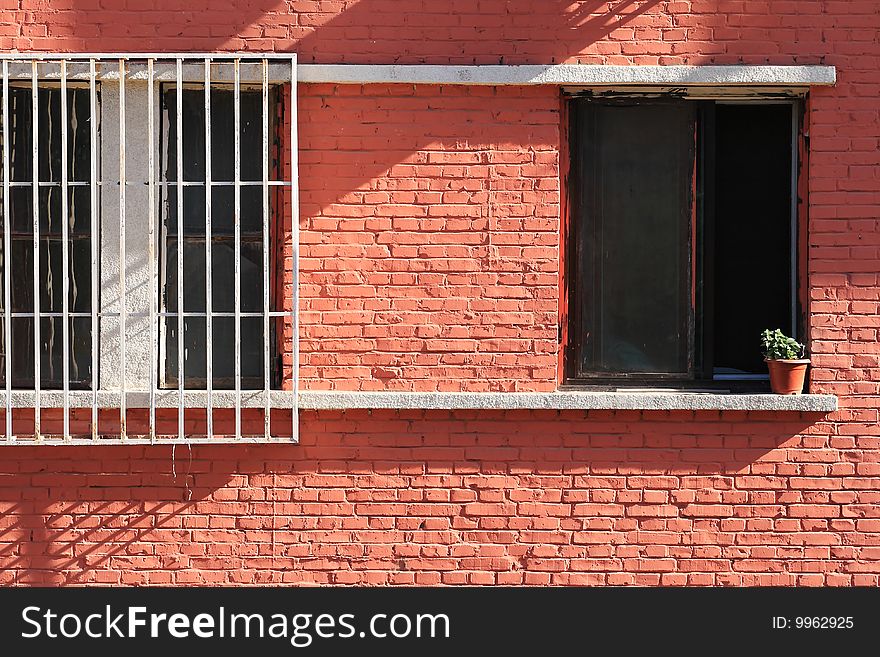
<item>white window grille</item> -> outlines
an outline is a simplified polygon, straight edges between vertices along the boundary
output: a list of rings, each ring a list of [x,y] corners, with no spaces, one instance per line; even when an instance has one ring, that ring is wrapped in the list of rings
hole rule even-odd
[[[295,54],[66,54],[4,53],[2,61],[2,315],[0,319],[5,443],[287,442],[297,440],[298,326],[298,218]]]

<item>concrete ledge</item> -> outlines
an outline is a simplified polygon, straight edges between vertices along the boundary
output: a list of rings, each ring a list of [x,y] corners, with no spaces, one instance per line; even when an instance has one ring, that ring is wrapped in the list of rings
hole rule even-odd
[[[470,66],[438,65],[355,65],[333,64],[298,64],[297,69],[298,81],[302,83],[366,84],[385,83],[483,85],[572,85],[595,86],[634,85],[711,86],[786,86],[805,87],[821,85],[834,85],[836,81],[836,68],[832,66],[751,66],[741,65],[719,66],[660,66],[567,64],[555,65],[492,65]]]
[[[806,395],[736,394],[701,392],[657,391],[610,392],[571,391],[536,393],[393,392],[325,391],[300,391],[298,396],[288,391],[271,391],[269,405],[273,408],[291,408],[297,406],[302,409],[330,410],[361,409],[490,410],[494,409],[607,410],[713,410],[786,411],[828,413],[838,409],[837,398],[832,395]],[[154,393],[156,408],[177,408],[179,402],[177,390],[159,390]],[[10,405],[14,408],[32,408],[37,404],[34,391],[12,391]],[[184,408],[205,408],[209,401],[205,391],[184,391],[183,402]],[[213,392],[211,401],[214,408],[235,408],[236,402],[234,391],[220,390]],[[262,391],[241,391],[241,408],[263,408],[266,401]],[[150,397],[147,391],[126,391],[127,408],[149,408]],[[64,408],[62,391],[42,391],[40,398],[40,408]],[[70,391],[68,401],[70,408],[89,408],[93,400],[92,393],[87,391]],[[98,408],[118,408],[120,404],[119,392],[98,391]],[[5,391],[0,391],[0,409],[6,405]]]
[[[302,391],[298,403],[301,409],[341,410],[348,409],[407,409],[446,410],[487,409],[616,410],[700,410],[781,411],[827,413],[838,410],[837,398],[831,395],[718,394],[710,393],[666,392],[597,392],[575,391],[540,393],[471,393],[449,392],[376,392]]]

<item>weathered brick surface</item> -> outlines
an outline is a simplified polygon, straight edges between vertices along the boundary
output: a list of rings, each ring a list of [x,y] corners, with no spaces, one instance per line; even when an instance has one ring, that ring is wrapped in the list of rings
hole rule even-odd
[[[552,390],[556,385],[558,308],[559,178],[559,97],[556,89],[390,85],[349,86],[305,85],[300,98],[300,179],[303,222],[301,237],[301,344],[303,385],[311,388],[419,390]]]
[[[0,49],[93,51],[296,50],[304,62],[415,63],[834,64],[840,84],[811,93],[809,105],[809,232],[807,258],[812,391],[838,394],[842,410],[828,417],[729,413],[304,413],[299,447],[178,447],[172,464],[171,447],[4,448],[0,474],[0,580],[4,583],[236,584],[258,582],[400,584],[728,584],[877,585],[880,572],[880,346],[880,48],[878,3],[866,0],[557,2],[532,0],[432,3],[391,0],[226,2],[162,0],[24,0],[0,3]],[[560,99],[553,89],[302,85],[299,90],[302,235],[302,386],[314,389],[473,390],[552,390],[557,379]]]
[[[0,32],[0,48],[94,51],[97,42],[101,51],[296,50],[304,61],[366,63],[555,63],[572,61],[649,64],[763,61],[812,63],[844,56],[863,57],[876,46],[877,8],[874,0],[497,0],[429,2],[422,0],[236,0],[220,3],[209,0],[192,0],[183,5],[177,0],[4,0]]]
[[[304,412],[301,446],[177,447],[173,464],[171,448],[9,448],[0,467],[0,533],[1,583],[243,584],[248,583],[416,584],[778,584],[877,585],[880,572],[877,440],[834,435],[834,426],[811,416],[772,417],[761,414],[482,412]]]

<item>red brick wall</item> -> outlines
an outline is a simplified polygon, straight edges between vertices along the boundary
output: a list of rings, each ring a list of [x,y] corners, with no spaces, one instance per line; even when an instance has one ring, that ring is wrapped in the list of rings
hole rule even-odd
[[[693,584],[697,585],[878,584],[877,440],[829,434],[839,428],[811,416],[748,414],[506,412],[372,412],[303,412],[300,446],[178,447],[173,466],[170,448],[11,448],[0,465],[0,533],[1,583],[243,584],[248,583],[418,584]]]
[[[421,63],[823,63],[838,66],[839,85],[811,93],[808,260],[813,391],[839,394],[841,410],[829,417],[752,413],[304,412],[300,446],[178,447],[172,465],[171,448],[5,448],[0,466],[0,581],[7,583],[173,583],[309,582],[352,583],[878,584],[880,569],[880,350],[876,343],[880,320],[880,74],[880,11],[874,1],[531,2],[429,3],[385,0],[208,2],[121,2],[30,0],[0,3],[0,50],[296,50],[304,62]],[[303,85],[300,90],[302,249],[302,386],[314,389],[470,390],[552,390],[556,381],[559,211],[559,98],[552,89]]]
[[[297,50],[303,61],[365,63],[557,63],[568,61],[623,64],[738,63],[742,60],[813,63],[838,57],[861,56],[875,46],[877,8],[874,0],[497,0],[430,2],[419,0],[232,0],[221,3],[210,0],[150,0],[3,0],[4,18],[0,24],[0,48],[94,51],[98,42],[102,51]]]
[[[555,389],[558,315],[559,169],[559,93],[553,88],[444,87],[403,85],[305,85],[300,100],[301,278],[301,375],[304,387],[365,390],[457,390],[480,391],[549,390]]]

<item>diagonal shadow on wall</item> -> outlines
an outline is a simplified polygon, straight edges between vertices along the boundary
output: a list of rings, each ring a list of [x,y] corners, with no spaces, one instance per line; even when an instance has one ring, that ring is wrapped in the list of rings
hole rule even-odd
[[[101,576],[116,560],[136,571],[146,568],[173,568],[181,566],[180,554],[198,554],[198,545],[191,544],[192,532],[202,523],[185,521],[188,516],[205,512],[199,509],[231,480],[230,461],[198,461],[185,446],[180,446],[172,462],[171,448],[99,447],[6,447],[4,463],[0,468],[0,580],[3,584],[56,585],[99,583],[124,583],[124,575]],[[179,546],[179,554],[167,554],[149,547],[150,540]],[[127,584],[141,583],[139,576],[132,576]]]
[[[297,51],[302,62],[345,63],[456,63],[460,64],[557,63],[570,58],[656,8],[662,0],[483,0],[479,3],[425,3],[420,0],[346,0],[330,3],[288,3],[277,0],[233,0],[222,3],[200,0],[187,4],[167,3],[131,11],[124,4],[94,0],[74,0],[71,9],[58,8],[47,23],[47,38],[23,32],[39,46],[52,49],[94,52],[97,39],[106,51],[183,52],[248,49]]]
[[[512,507],[529,502],[569,505],[569,524],[581,531],[599,530],[611,521],[577,509],[585,491],[619,485],[628,497],[613,501],[637,532],[641,522],[671,521],[683,527],[697,521],[704,532],[718,531],[723,518],[701,516],[700,504],[715,504],[729,495],[749,496],[751,488],[739,488],[739,475],[761,475],[768,483],[758,503],[783,510],[797,492],[783,486],[788,475],[775,467],[783,459],[788,469],[799,457],[781,450],[816,449],[809,435],[819,416],[804,415],[786,419],[757,413],[744,421],[736,413],[703,420],[693,413],[436,411],[374,412],[303,412],[299,446],[192,447],[192,462],[180,446],[173,472],[168,448],[8,447],[0,467],[0,581],[4,584],[172,584],[192,575],[194,583],[310,581],[314,570],[407,569],[405,553],[415,534],[443,518],[449,519],[448,540],[467,542],[466,534],[482,525],[469,504],[483,499]],[[381,531],[401,554],[380,553],[360,543],[347,518],[360,527]],[[521,560],[507,555],[510,569],[530,568],[526,543]],[[517,510],[524,528],[536,512]],[[397,513],[412,529],[389,522]],[[431,496],[431,488],[442,487],[446,494]],[[407,511],[390,511],[388,505],[406,506]]]
[[[592,0],[577,2],[570,0],[546,0],[537,4],[532,0],[498,0],[476,3],[467,8],[451,3],[430,4],[381,0],[359,0],[312,31],[304,32],[289,49],[296,50],[302,62],[387,63],[423,64],[429,63],[478,64],[555,64],[576,56],[611,34],[654,9],[662,0]]]

